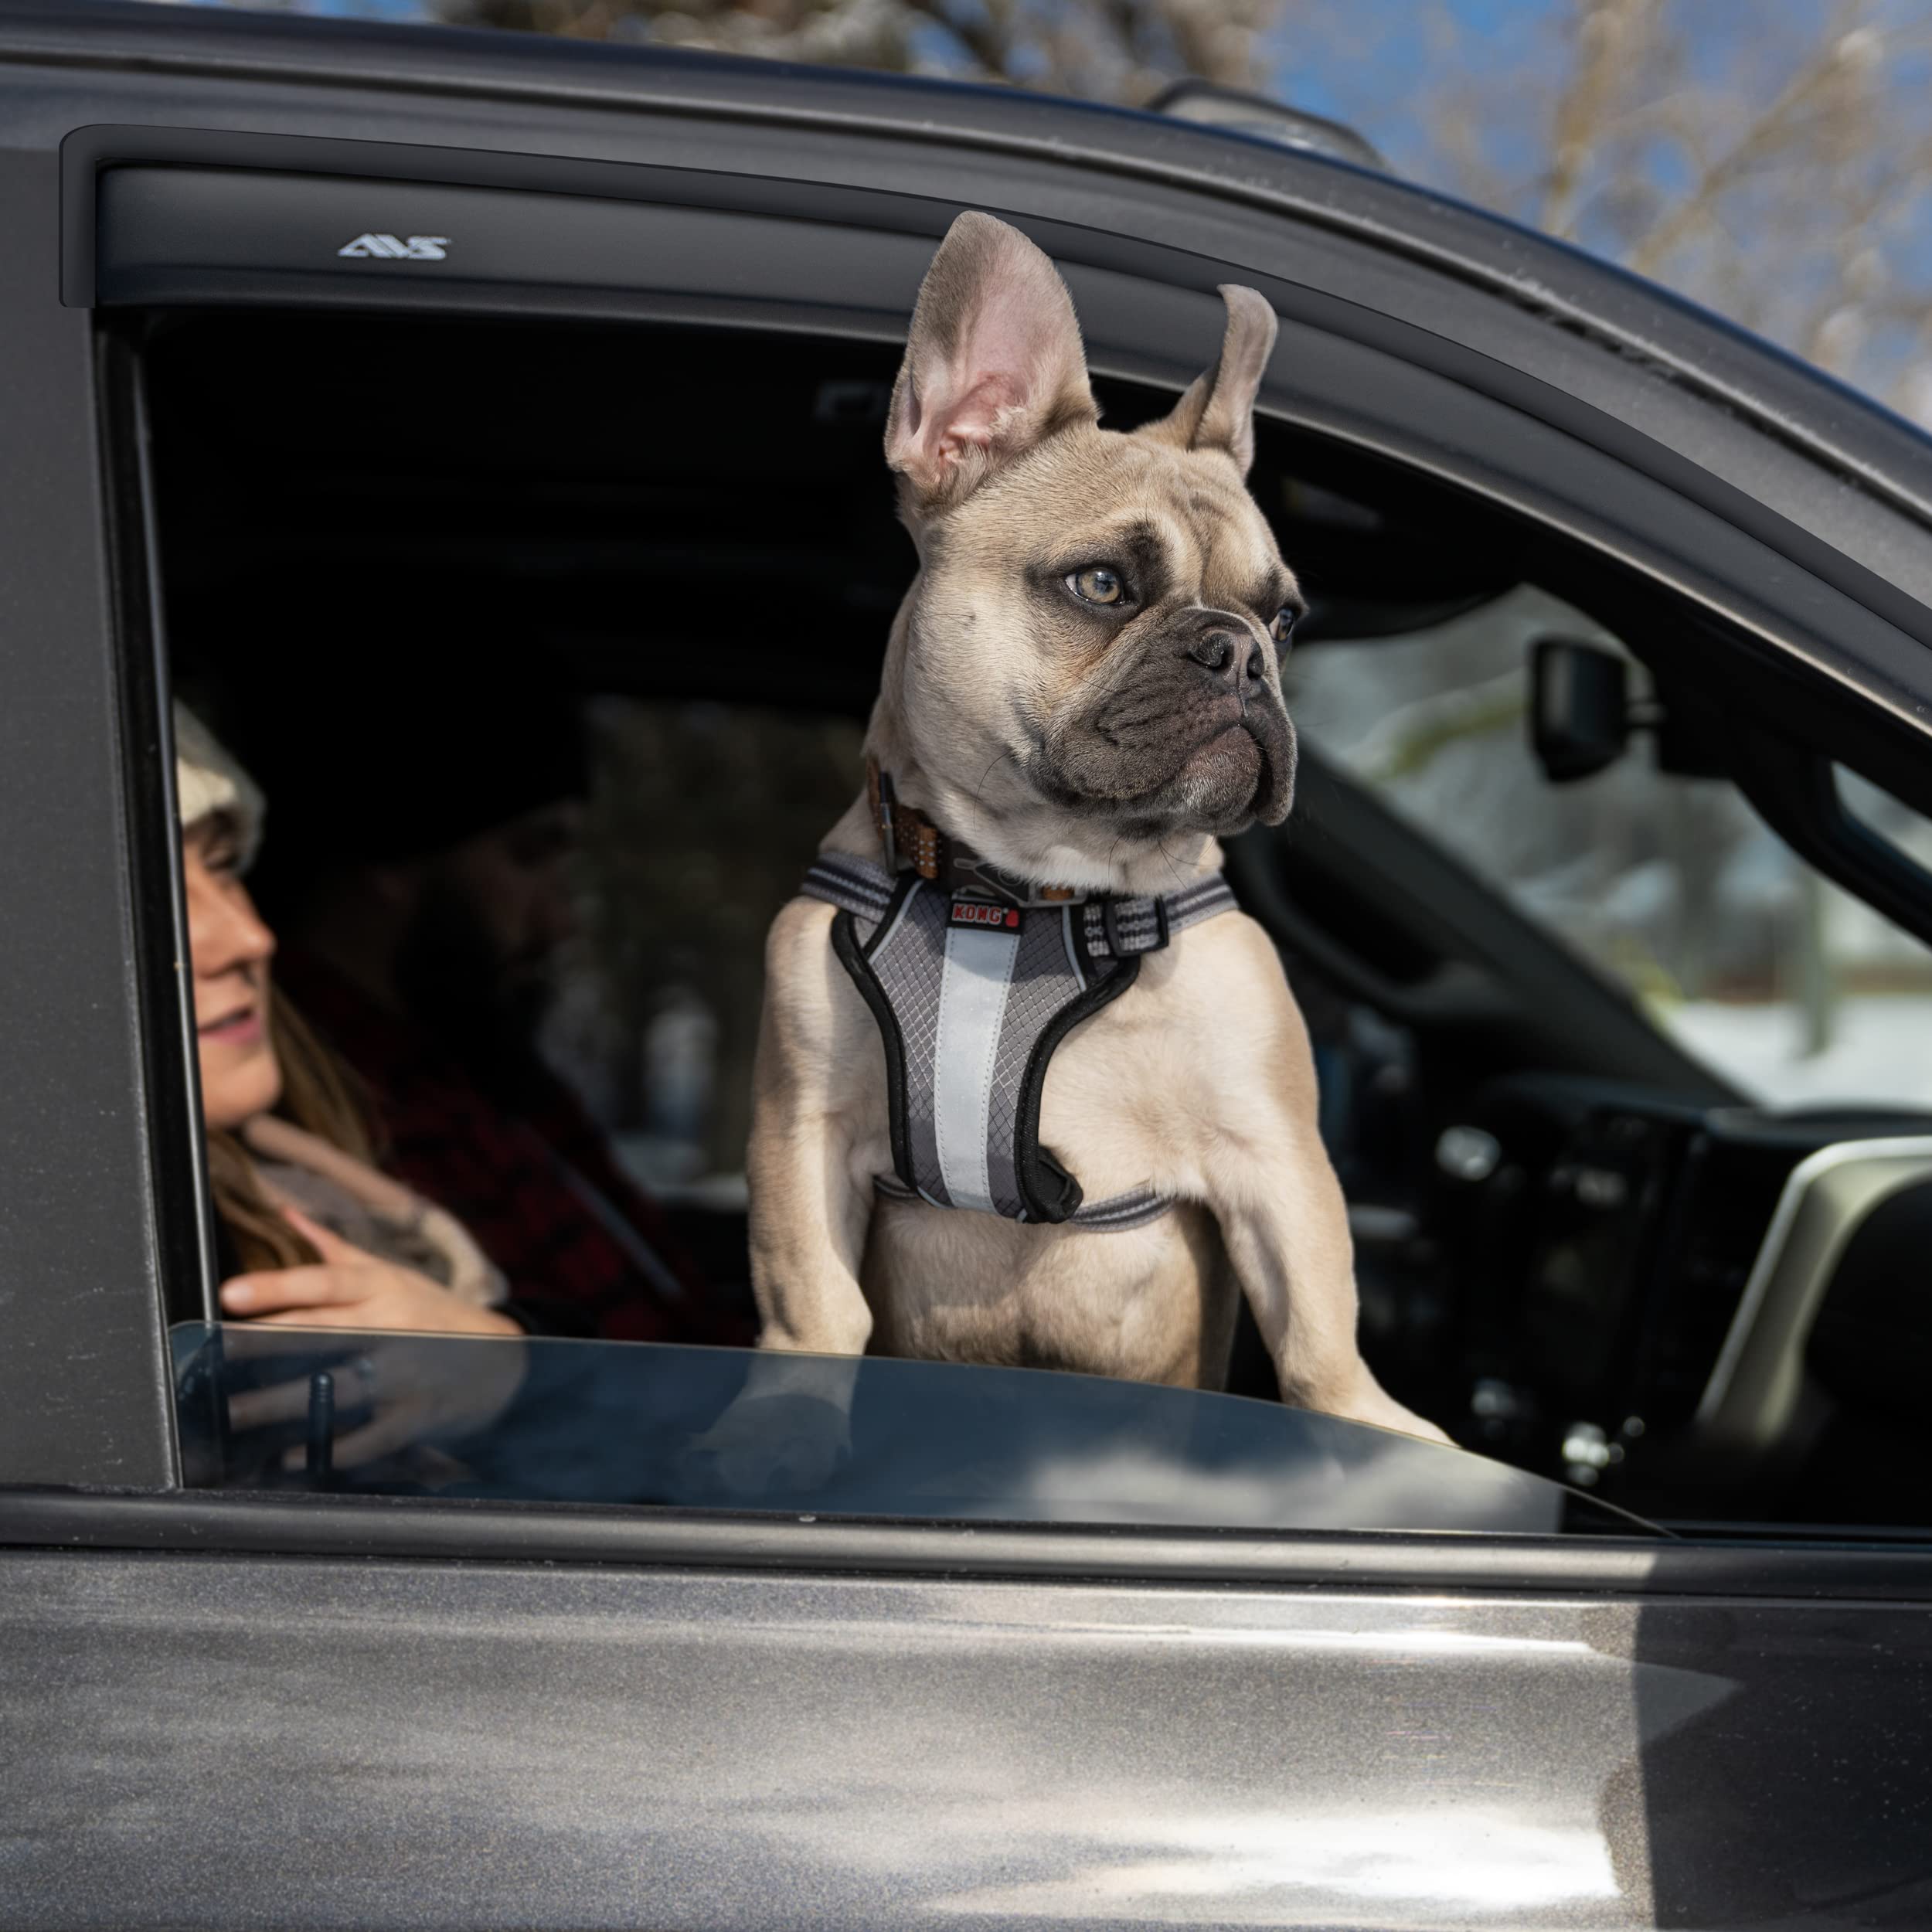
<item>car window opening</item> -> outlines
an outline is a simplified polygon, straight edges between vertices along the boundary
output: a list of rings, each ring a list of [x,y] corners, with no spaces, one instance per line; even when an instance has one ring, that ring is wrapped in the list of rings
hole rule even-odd
[[[220,996],[202,1028],[202,1089],[225,1326],[182,1293],[177,1352],[192,1481],[744,1506],[708,1427],[762,1372],[745,1250],[744,1148],[767,927],[865,780],[860,745],[889,625],[913,564],[878,453],[896,351],[799,335],[263,313],[154,317],[141,338],[178,744],[196,971]],[[1731,774],[1733,734],[1802,733],[1801,719],[1709,716],[1728,646],[1609,566],[1420,475],[1264,422],[1251,485],[1309,601],[1284,679],[1305,762],[1294,815],[1236,842],[1229,879],[1278,944],[1315,1045],[1325,1138],[1349,1196],[1367,1357],[1386,1386],[1501,1471],[1459,1519],[1432,1451],[1381,1447],[1382,1497],[1334,1425],[1202,1397],[1010,1371],[866,1362],[857,1458],[789,1499],[850,1512],[1364,1528],[1562,1527],[1554,1492],[1512,1488],[1504,1464],[1668,1524],[1916,1526],[1927,1448],[1898,1374],[1880,1389],[1865,1363],[1925,1345],[1872,1257],[1932,1202],[1932,956],[1917,938],[1795,855]],[[1768,1244],[1825,1150],[1884,1145],[1900,1206],[1858,1241],[1845,1284],[1805,1284]],[[1557,641],[1560,666],[1612,695],[1564,699],[1580,770],[1554,783],[1536,651]],[[1846,811],[1910,855],[1927,852],[1920,807],[1845,767]],[[1272,1403],[1274,1375],[1244,1315],[1227,1387]],[[1718,1370],[1771,1350],[1798,1394],[1775,1402]],[[1156,415],[1171,398],[1102,383],[1110,427]],[[369,1335],[355,1314],[381,1302],[451,1338]],[[782,1403],[824,1402],[834,1366],[773,1392]],[[352,1347],[295,1332],[304,1320],[355,1330]],[[1574,735],[1616,714],[1600,753]]]

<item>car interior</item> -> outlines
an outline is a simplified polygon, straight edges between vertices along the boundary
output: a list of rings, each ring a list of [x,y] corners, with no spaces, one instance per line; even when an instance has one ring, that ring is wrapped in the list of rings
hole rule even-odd
[[[1311,605],[1284,675],[1303,759],[1291,818],[1231,842],[1227,872],[1243,906],[1274,938],[1315,1042],[1325,1135],[1350,1200],[1369,1360],[1390,1392],[1475,1451],[1592,1492],[1668,1528],[1825,1534],[1848,1524],[1923,1533],[1932,1430],[1914,1397],[1932,1337],[1920,1284],[1932,1233],[1932,1083],[1913,1088],[1932,1024],[1932,892],[1916,843],[1932,791],[1874,719],[1766,668],[1750,638],[1634,573],[1439,479],[1274,420],[1261,423],[1251,484]],[[345,586],[487,597],[526,631],[532,677],[566,680],[590,719],[595,769],[577,885],[584,917],[560,963],[544,1044],[640,1182],[667,1204],[720,1294],[745,1297],[743,1152],[764,930],[863,779],[859,745],[891,618],[914,566],[879,449],[897,351],[891,344],[791,332],[262,310],[128,313],[111,327],[140,371],[169,675],[213,706],[274,799],[274,739],[249,734],[239,693],[284,709],[330,670],[325,655],[276,649],[278,613]],[[1893,1184],[1849,1240],[1798,1250],[1811,1179],[1860,1141],[1887,1149]],[[1278,1394],[1252,1322],[1243,1320],[1228,1386],[1264,1401]],[[1104,422],[1125,428],[1170,406],[1158,391],[1101,380]],[[1842,1046],[1871,1035],[1871,1079]]]

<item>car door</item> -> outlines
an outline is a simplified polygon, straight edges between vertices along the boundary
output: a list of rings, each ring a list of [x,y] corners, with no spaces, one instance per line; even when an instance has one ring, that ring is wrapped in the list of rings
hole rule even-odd
[[[9,260],[0,400],[7,917],[0,1178],[0,1922],[23,1924],[902,1924],[962,1912],[1005,1923],[1713,1925],[1913,1921],[1927,1882],[1926,1553],[1917,1543],[980,1522],[431,1498],[208,1492],[184,1463],[176,1353],[210,1312],[165,726],[166,684],[136,321],[155,311],[260,305],[760,327],[889,343],[951,213],[986,206],[1025,225],[1063,266],[1103,373],[1172,391],[1217,340],[1216,282],[1252,281],[1284,318],[1264,401],[1270,416],[1505,507],[1722,624],[1744,702],[1911,795],[1927,728],[1932,468],[1917,438],[1642,287],[1393,183],[1196,130],[975,91],[332,27],[9,5],[0,10],[0,231]],[[1837,828],[1766,783],[1821,864],[1856,871]]]

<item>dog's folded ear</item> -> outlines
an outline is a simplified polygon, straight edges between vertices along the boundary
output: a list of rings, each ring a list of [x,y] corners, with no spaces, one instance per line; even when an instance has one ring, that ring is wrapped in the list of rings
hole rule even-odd
[[[1274,311],[1260,292],[1244,286],[1223,284],[1219,289],[1226,306],[1227,319],[1221,352],[1215,366],[1196,379],[1168,416],[1145,427],[1137,434],[1184,448],[1222,450],[1230,455],[1244,476],[1253,457],[1253,408],[1279,326]]]
[[[906,479],[920,514],[947,507],[965,496],[995,467],[1069,424],[1096,418],[1077,318],[1066,286],[1047,257],[1019,231],[982,213],[967,212],[952,223],[923,280],[891,403],[884,443],[888,464]]]

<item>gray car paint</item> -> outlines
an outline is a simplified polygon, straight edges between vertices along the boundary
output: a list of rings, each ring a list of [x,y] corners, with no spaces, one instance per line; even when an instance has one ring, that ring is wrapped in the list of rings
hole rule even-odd
[[[112,660],[89,318],[60,306],[51,279],[19,268],[57,258],[58,162],[51,152],[22,154],[0,146],[0,261],[10,264],[0,281],[0,1478],[15,1481],[66,1479],[76,1471],[76,1450],[97,1481],[153,1485],[172,1479],[171,1396],[162,1343],[142,1064],[124,845],[119,719]]]
[[[1206,1925],[1567,1927],[1921,1923],[1932,1898],[1932,1798],[1922,1722],[1932,1624],[1917,1607],[1451,1597],[339,1562],[37,1553],[10,1558],[1,1607],[0,1926],[651,1927]]]

